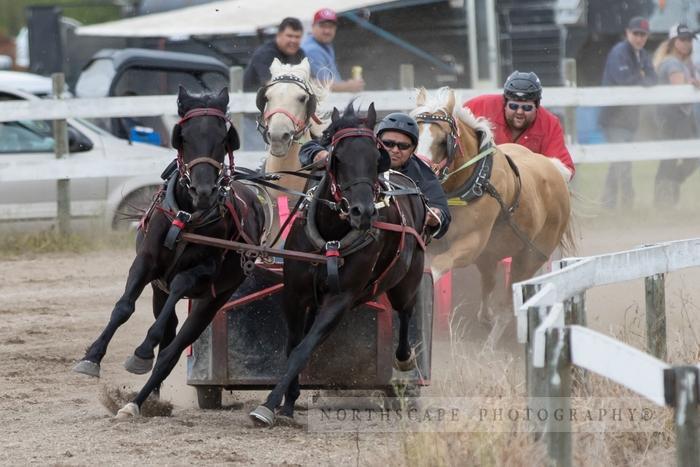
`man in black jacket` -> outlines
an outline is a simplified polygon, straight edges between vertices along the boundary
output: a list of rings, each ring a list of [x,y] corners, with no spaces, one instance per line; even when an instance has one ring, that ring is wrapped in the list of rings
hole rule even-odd
[[[649,21],[641,17],[634,17],[629,22],[625,32],[625,39],[614,46],[608,54],[602,80],[602,86],[623,86],[654,85],[658,80],[649,54],[644,48],[649,35]],[[604,107],[600,113],[599,122],[609,143],[633,142],[640,121],[640,108],[636,106],[619,106],[615,107]],[[616,208],[619,191],[622,207],[631,208],[634,200],[631,171],[631,162],[612,162],[606,178],[602,203],[608,209]]]
[[[300,63],[305,56],[304,51],[300,48],[303,31],[303,26],[297,18],[287,17],[279,24],[277,34],[274,40],[266,42],[254,51],[244,73],[244,92],[254,92],[267,83],[271,79],[270,66],[276,57],[284,64],[290,64],[294,65]]]
[[[406,114],[397,112],[386,116],[377,127],[377,136],[387,149],[391,158],[391,168],[404,174],[414,181],[425,197],[430,210],[427,223],[436,239],[445,234],[451,221],[451,217],[446,196],[436,176],[429,166],[417,157],[414,153],[417,146],[419,133],[417,124],[413,118]],[[317,142],[312,140],[303,145],[300,151],[299,157],[303,166],[328,157],[329,153],[327,149]]]

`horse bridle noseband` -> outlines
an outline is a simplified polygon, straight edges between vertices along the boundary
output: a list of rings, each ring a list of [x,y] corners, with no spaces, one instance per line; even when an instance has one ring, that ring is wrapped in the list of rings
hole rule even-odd
[[[448,124],[450,128],[450,132],[447,138],[446,158],[436,164],[432,164],[433,170],[441,181],[446,178],[448,168],[454,163],[456,150],[462,151],[458,128],[453,117],[449,115],[439,115],[428,113],[422,113],[415,116],[416,123],[438,124],[444,122]]]
[[[203,163],[208,164],[216,168],[217,172],[217,184],[222,188],[228,187],[234,167],[233,149],[227,146],[226,150],[229,159],[229,163],[228,167],[224,164],[217,161],[209,155],[205,155],[198,157],[185,164],[182,149],[178,150],[177,159],[177,164],[181,182],[185,187],[189,188],[191,183],[190,172],[193,167]],[[233,124],[225,113],[215,108],[197,108],[189,111],[179,120],[178,125],[181,125],[191,119],[204,116],[212,116],[222,119],[225,123],[228,130]]]
[[[293,141],[298,141],[309,128],[311,124],[310,120],[312,119],[319,125],[321,122],[314,112],[309,112],[308,100],[305,120],[301,120],[284,108],[277,108],[264,112],[264,107],[259,109],[261,112],[256,121],[257,125],[257,130],[262,136],[266,144],[270,144],[268,136],[269,122],[270,118],[276,114],[280,113],[286,116],[292,121],[295,131],[292,137]],[[290,74],[282,75],[272,78],[271,82],[266,85],[258,91],[258,95],[265,93],[267,89],[278,83],[291,83],[300,87],[308,96],[309,100],[315,99],[315,95],[309,88],[303,79],[297,76]]]

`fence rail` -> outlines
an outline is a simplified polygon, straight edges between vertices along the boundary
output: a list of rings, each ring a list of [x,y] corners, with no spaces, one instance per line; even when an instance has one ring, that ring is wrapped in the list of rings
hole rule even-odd
[[[518,340],[526,344],[526,365],[528,393],[531,397],[570,398],[570,385],[560,383],[568,380],[573,367],[585,369],[616,382],[660,406],[671,406],[676,410],[677,460],[679,466],[696,465],[700,448],[700,380],[700,366],[671,366],[662,360],[666,353],[665,307],[663,301],[664,274],[686,268],[700,266],[700,238],[644,246],[633,250],[584,258],[570,258],[560,261],[561,269],[513,285],[514,309],[518,323]],[[647,301],[647,345],[651,355],[608,336],[585,327],[585,309],[573,314],[574,309],[584,307],[586,290],[598,286],[645,278]],[[556,465],[571,465],[571,435],[545,426],[549,452]]]

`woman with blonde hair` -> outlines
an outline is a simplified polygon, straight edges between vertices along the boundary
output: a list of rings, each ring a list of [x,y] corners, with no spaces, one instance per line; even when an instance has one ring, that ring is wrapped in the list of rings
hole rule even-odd
[[[686,25],[678,24],[671,28],[668,39],[660,44],[655,53],[653,61],[659,78],[659,84],[692,84],[698,87],[699,81],[696,79],[691,59],[693,45],[692,41],[695,35]],[[700,160],[696,159],[672,159],[660,161],[655,180],[654,202],[657,207],[672,206],[678,202],[681,184],[690,176],[697,167]],[[657,114],[657,121],[661,138],[670,140],[689,139],[697,137],[697,132],[692,104],[670,104],[659,106]]]

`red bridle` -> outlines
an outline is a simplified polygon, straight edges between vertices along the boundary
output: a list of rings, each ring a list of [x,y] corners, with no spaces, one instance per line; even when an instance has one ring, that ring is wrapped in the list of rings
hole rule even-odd
[[[378,149],[382,148],[386,149],[381,141],[376,136],[374,132],[368,128],[357,127],[353,128],[347,128],[339,130],[333,135],[331,142],[331,147],[329,148],[330,158],[332,158],[338,143],[344,139],[349,138],[363,137],[370,138],[376,144]],[[326,164],[326,169],[331,181],[330,190],[336,202],[341,206],[344,199],[347,205],[347,199],[343,197],[342,190],[347,189],[354,185],[362,183],[366,183],[372,186],[375,192],[380,191],[376,180],[371,180],[364,178],[355,179],[341,187],[336,181],[335,175],[331,169],[332,163]]]
[[[223,164],[206,155],[198,157],[188,163],[185,163],[181,150],[178,150],[177,159],[178,168],[182,180],[188,181],[190,178],[190,170],[196,165],[204,163],[214,166],[217,169],[219,178],[226,178],[234,171],[234,158],[232,148],[227,146],[226,150],[229,160],[229,166],[227,167]],[[178,126],[194,118],[206,116],[211,116],[219,118],[223,120],[227,127],[227,131],[233,124],[225,113],[218,109],[214,108],[197,108],[189,111],[178,121]]]

